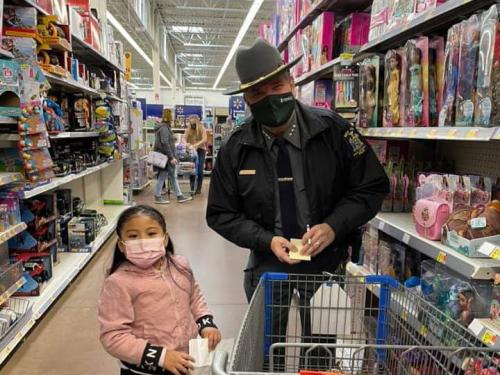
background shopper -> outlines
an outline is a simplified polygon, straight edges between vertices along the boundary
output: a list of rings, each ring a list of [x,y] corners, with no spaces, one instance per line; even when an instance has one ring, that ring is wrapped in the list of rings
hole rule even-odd
[[[155,139],[154,150],[168,156],[168,161],[165,169],[158,168],[158,175],[157,184],[155,188],[155,203],[160,204],[169,204],[168,200],[162,197],[162,191],[168,176],[172,187],[179,203],[183,203],[193,198],[183,196],[178,181],[178,164],[179,162],[176,155],[175,137],[171,129],[172,117],[172,113],[170,109],[164,109],[161,123],[157,127],[155,130]]]
[[[197,115],[189,117],[189,123],[184,135],[185,142],[196,150],[196,173],[194,176],[190,176],[191,191],[196,194],[200,194],[201,193],[204,174],[204,169],[206,154],[207,132]]]

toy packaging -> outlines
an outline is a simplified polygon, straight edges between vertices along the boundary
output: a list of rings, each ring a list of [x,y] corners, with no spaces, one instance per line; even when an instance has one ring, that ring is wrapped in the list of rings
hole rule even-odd
[[[318,107],[322,108],[326,108],[330,109],[333,96],[333,84],[332,80],[326,79],[314,81],[302,86],[301,91],[301,100],[305,103],[309,105]]]
[[[372,41],[384,34],[387,28],[389,21],[391,10],[392,1],[386,0],[374,0],[372,6],[371,18],[370,22],[369,41]]]
[[[443,37],[431,37],[429,43],[429,116],[430,126],[438,126],[439,114],[443,106],[444,82],[443,83],[444,73],[444,50],[445,42]]]
[[[298,31],[290,40],[288,43],[288,61],[293,61],[302,55],[302,31]],[[304,59],[301,59],[295,66],[291,68],[292,77],[296,78],[300,77],[303,73]]]
[[[405,116],[404,125],[413,127],[418,126],[429,126],[429,58],[428,54],[429,50],[429,42],[427,37],[422,37],[416,40],[407,41],[406,48],[407,55],[406,60],[407,67],[406,78],[406,91],[404,107],[405,109]]]
[[[372,127],[377,127],[379,123],[379,108],[380,78],[383,74],[380,58],[381,57],[375,56],[374,57],[365,59],[360,65],[360,77],[359,100],[359,111],[358,126],[363,128]]]
[[[0,59],[0,117],[17,117],[21,114],[19,92],[19,64],[14,61]]]
[[[459,62],[458,80],[456,102],[456,117],[455,126],[472,126],[474,118],[474,96],[476,84],[476,70],[478,59],[480,40],[480,23],[478,15],[474,15],[462,23],[461,41],[460,45]]]
[[[368,37],[370,25],[370,14],[364,13],[352,13],[342,20],[336,25],[336,57],[342,53],[355,53],[359,52],[360,47],[368,42]]]
[[[384,121],[383,126],[390,127],[400,126],[401,119],[400,112],[400,96],[401,74],[401,58],[396,50],[391,50],[386,54],[385,61],[385,72],[384,95],[384,108],[383,119]]]
[[[500,121],[500,88],[497,82],[500,81],[500,32],[499,17],[497,5],[493,5],[490,9],[483,14],[481,29],[481,37],[479,45],[479,57],[477,79],[477,91],[476,96],[474,125],[479,126],[492,126]]]
[[[459,323],[466,327],[472,322],[474,318],[483,318],[489,316],[489,304],[491,300],[492,290],[491,286],[488,282],[474,281],[468,280],[455,273],[450,269],[440,264],[433,260],[427,260],[422,262],[421,271],[422,275],[421,282],[421,290],[425,299]]]
[[[431,9],[432,9],[446,2],[446,0],[416,0],[415,9],[415,13],[419,14]]]
[[[357,65],[344,66],[342,65],[335,65],[334,70],[333,79],[335,84],[334,91],[335,100],[334,103],[334,109],[338,112],[342,112],[342,109],[353,109],[358,108],[358,104],[359,92],[358,94],[359,85],[358,81],[359,77],[359,69]]]
[[[324,12],[312,22],[311,31],[312,39],[310,42],[312,59],[311,70],[316,69],[325,64],[332,59],[333,53],[334,29],[334,22],[335,18],[333,12]]]
[[[301,59],[302,67],[302,73],[306,73],[312,70],[313,58],[312,52],[313,46],[313,40],[314,38],[312,26],[308,26],[304,28],[300,36],[300,42],[299,46],[301,47],[300,54],[302,54],[302,61]]]
[[[460,39],[462,27],[462,24],[458,24],[451,27],[448,32],[445,50],[445,54],[444,67],[445,71],[444,80],[444,88],[443,105],[439,117],[439,126],[452,126],[455,122],[456,94],[458,82],[458,78],[460,46]]]
[[[37,32],[37,10],[32,7],[25,7],[5,5],[3,12],[3,35],[10,36],[31,38],[35,36]]]
[[[415,0],[393,0],[392,11],[388,27],[389,30],[399,28],[406,24],[413,15],[415,8]]]
[[[2,37],[2,47],[3,49],[12,53],[17,61],[22,62],[32,62],[36,61],[37,55],[36,51],[37,45],[36,41],[32,38],[18,37],[10,36],[12,37]]]
[[[391,244],[389,238],[384,235],[380,238],[379,242],[378,251],[378,266],[377,273],[380,275],[387,275],[392,277],[396,277],[395,276],[394,270],[391,263]]]

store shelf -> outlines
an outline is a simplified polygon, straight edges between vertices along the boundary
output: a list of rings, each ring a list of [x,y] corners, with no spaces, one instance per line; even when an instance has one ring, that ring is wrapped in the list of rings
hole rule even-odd
[[[370,223],[377,228],[418,251],[443,264],[464,276],[474,279],[478,279],[489,280],[493,279],[495,274],[500,272],[500,261],[486,258],[469,258],[461,254],[449,247],[437,241],[432,241],[422,237],[417,234],[411,214],[405,213],[379,213]]]
[[[307,15],[303,17],[285,38],[279,44],[278,48],[281,52],[286,48],[290,39],[300,30],[311,24],[316,18],[326,10],[329,10],[342,13],[347,13],[353,11],[362,11],[372,4],[372,0],[319,0],[313,7]]]
[[[396,139],[410,139],[433,140],[471,141],[482,141],[486,142],[495,139],[496,135],[500,132],[500,128],[462,127],[396,127],[392,128],[358,128],[359,131],[363,136],[371,138]]]
[[[9,240],[11,238],[24,231],[27,227],[26,223],[22,222],[21,222],[0,233],[0,244],[2,244]]]
[[[2,186],[15,182],[24,181],[24,177],[21,173],[13,172],[0,172],[0,186]]]
[[[496,0],[449,0],[449,1],[435,8],[431,8],[430,10],[407,22],[401,26],[386,32],[380,37],[364,45],[361,49],[360,53],[373,52],[381,53],[386,50],[401,46],[409,39],[422,34],[426,35],[446,28],[460,21],[470,14],[496,3]]]
[[[0,124],[5,125],[13,125],[18,124],[18,120],[17,118],[7,117],[0,117]]]
[[[81,131],[83,132],[63,132],[55,134],[50,134],[50,138],[53,139],[59,139],[78,138],[87,138],[98,137],[100,134],[97,132],[85,132]]]
[[[148,180],[146,183],[141,186],[132,188],[133,191],[141,191],[148,187],[152,182],[151,180]]]
[[[0,352],[0,364],[4,362],[9,355],[28,333],[35,324],[58,298],[99,250],[108,238],[114,233],[119,215],[130,206],[109,206],[91,207],[96,209],[107,217],[108,221],[108,225],[101,230],[101,232],[92,245],[92,251],[88,253],[59,253],[60,262],[54,268],[54,274],[51,280],[49,280],[43,288],[41,296],[37,297],[26,297],[29,301],[33,302],[33,315],[22,324],[18,325],[12,339]]]
[[[9,133],[2,133],[4,134],[0,134],[0,141],[7,142],[17,142],[21,139],[20,138],[19,134]]]
[[[334,66],[341,63],[340,58],[337,58],[323,65],[319,68],[313,71],[304,74],[295,80],[296,85],[303,85],[312,81],[322,78],[326,75],[329,74],[333,75]]]
[[[117,96],[102,92],[100,92],[101,96],[101,98],[105,98],[112,101],[117,101],[123,103],[127,103],[127,100],[117,97]]]
[[[88,168],[82,172],[77,174],[70,174],[70,175],[58,178],[54,178],[50,183],[40,186],[31,190],[24,191],[24,198],[31,198],[38,195],[54,189],[58,187],[66,184],[72,181],[77,180],[86,176],[97,172],[101,170],[106,168],[116,161],[110,161],[104,163],[97,166]]]
[[[19,280],[12,285],[0,295],[0,305],[2,305],[20,288],[24,285],[26,281],[24,277],[21,277]]]
[[[66,91],[80,93],[84,93],[90,95],[94,97],[99,97],[100,95],[98,91],[92,88],[74,80],[70,78],[64,78],[47,72],[43,72],[49,82],[52,86],[64,89]]]
[[[101,53],[88,44],[77,36],[73,35],[72,34],[73,51],[78,57],[78,59],[85,63],[91,64],[95,66],[97,65],[119,71],[119,72],[123,72],[123,69],[111,61]]]

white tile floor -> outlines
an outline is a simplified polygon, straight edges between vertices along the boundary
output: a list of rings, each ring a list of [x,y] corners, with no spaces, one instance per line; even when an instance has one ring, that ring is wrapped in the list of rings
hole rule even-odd
[[[0,371],[1,375],[107,375],[118,374],[116,361],[105,353],[101,347],[98,338],[98,326],[96,318],[96,303],[104,277],[105,266],[111,258],[115,239],[110,239],[100,252],[33,331],[28,338]],[[174,241],[176,251],[188,258],[225,339],[232,339],[236,336],[247,306],[243,290],[243,271],[248,253],[227,242],[208,228],[205,221],[206,192],[192,201],[181,205],[175,202],[167,206],[156,206],[165,213],[169,231]],[[152,193],[151,187],[136,198],[138,202],[152,204]],[[232,346],[230,341],[223,344],[226,348]]]

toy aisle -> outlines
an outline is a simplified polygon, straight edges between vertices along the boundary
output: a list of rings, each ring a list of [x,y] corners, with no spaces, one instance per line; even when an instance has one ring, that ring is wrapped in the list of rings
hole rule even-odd
[[[190,343],[189,353],[201,360],[192,373],[232,374],[291,373],[306,375],[420,374],[425,375],[500,375],[500,3],[496,0],[177,0],[0,0],[0,374],[13,375],[120,374],[119,362],[105,351],[100,340],[100,296],[117,244],[116,229],[121,212],[141,204],[154,206],[164,217],[177,254],[187,257],[213,316],[223,339],[214,354],[208,355],[208,340]],[[379,213],[357,231],[336,274],[325,273],[309,276],[302,285],[298,275],[272,274],[262,278],[249,303],[243,285],[259,265],[247,264],[248,254],[213,231],[206,218],[211,178],[216,180],[219,154],[228,157],[221,148],[253,114],[241,90],[269,80],[265,73],[252,82],[240,82],[241,70],[234,67],[241,46],[251,46],[259,37],[278,50],[284,65],[289,63],[295,98],[305,105],[336,112],[351,129],[344,136],[358,158],[370,146],[389,178],[390,188]],[[167,121],[174,145],[174,176],[158,190],[154,157],[160,127]],[[256,187],[247,183],[261,172],[253,165],[224,181],[238,184],[226,198],[240,210],[246,210]],[[170,371],[131,370],[122,362],[121,374],[166,374]],[[189,200],[175,202],[173,180]],[[284,331],[276,334],[277,318],[274,314],[285,314]],[[291,240],[290,255],[308,242]],[[133,310],[122,326],[131,327],[135,319]],[[276,228],[289,221],[279,211]],[[240,85],[240,94],[224,94],[229,88]],[[190,137],[199,137],[200,143],[192,149]],[[152,334],[154,327],[146,326],[141,334]],[[164,205],[157,204],[160,189]],[[304,262],[311,257],[294,255]]]

